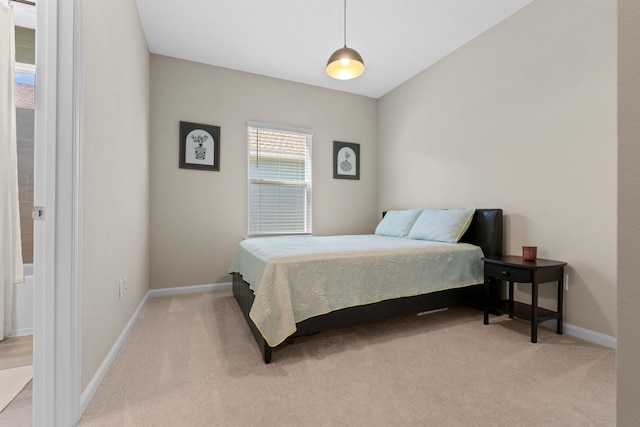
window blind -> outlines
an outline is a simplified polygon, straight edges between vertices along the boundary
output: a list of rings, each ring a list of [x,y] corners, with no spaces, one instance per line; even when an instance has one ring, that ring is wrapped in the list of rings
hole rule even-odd
[[[312,131],[265,124],[250,123],[248,127],[249,165],[248,169],[249,193],[249,235],[310,234],[312,230],[311,223],[311,153]]]

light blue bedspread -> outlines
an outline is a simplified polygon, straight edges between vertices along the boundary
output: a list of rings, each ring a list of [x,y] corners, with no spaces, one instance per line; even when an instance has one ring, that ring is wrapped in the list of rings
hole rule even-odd
[[[296,323],[308,318],[344,308],[378,302],[384,300],[427,293],[445,289],[467,286],[483,282],[482,249],[476,246],[463,243],[453,244],[374,235],[322,236],[252,238],[241,242],[229,271],[240,273],[255,293],[255,300],[249,315],[270,346],[277,346],[296,330]]]

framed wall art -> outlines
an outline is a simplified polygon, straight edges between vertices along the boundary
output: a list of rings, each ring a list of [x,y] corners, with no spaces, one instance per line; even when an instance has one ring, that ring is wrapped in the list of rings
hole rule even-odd
[[[360,174],[360,144],[334,141],[333,175],[334,179],[346,179],[359,180]]]
[[[220,126],[215,126],[180,121],[180,153],[179,168],[220,171]]]

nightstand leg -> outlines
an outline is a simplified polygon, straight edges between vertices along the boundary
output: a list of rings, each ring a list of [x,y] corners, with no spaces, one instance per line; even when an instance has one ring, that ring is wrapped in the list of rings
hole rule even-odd
[[[488,325],[489,323],[489,305],[490,285],[489,278],[485,275],[484,282],[484,320],[483,318],[484,325]]]
[[[538,313],[538,285],[535,279],[532,285],[532,293],[531,316],[531,342],[536,344],[537,340]]]
[[[557,334],[563,334],[563,299],[564,283],[563,279],[564,275],[562,271],[559,281],[558,279],[557,311],[558,315],[557,324]]]
[[[513,307],[514,297],[514,282],[510,281],[509,280],[508,289],[508,296],[510,307]],[[515,316],[514,315],[510,313],[509,316],[509,318],[513,318]]]

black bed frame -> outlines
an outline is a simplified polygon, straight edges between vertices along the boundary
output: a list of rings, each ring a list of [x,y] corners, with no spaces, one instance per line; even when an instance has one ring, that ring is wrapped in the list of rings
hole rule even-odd
[[[296,324],[297,330],[289,338],[317,333],[322,331],[395,317],[412,314],[459,305],[470,305],[479,308],[483,308],[484,284],[477,284],[472,286],[440,291],[416,296],[393,299],[371,304],[347,308],[339,310],[305,320]],[[481,247],[485,256],[495,256],[502,255],[503,241],[503,214],[501,209],[477,209],[469,229],[462,238],[461,242],[474,244]],[[256,340],[263,354],[264,363],[270,363],[272,355],[272,348],[266,342],[250,317],[249,313],[255,297],[252,291],[239,273],[233,273],[233,293]]]

